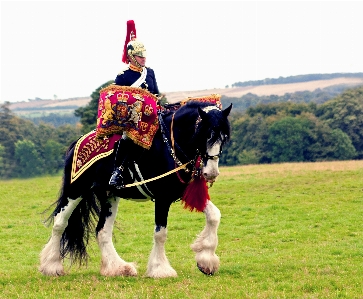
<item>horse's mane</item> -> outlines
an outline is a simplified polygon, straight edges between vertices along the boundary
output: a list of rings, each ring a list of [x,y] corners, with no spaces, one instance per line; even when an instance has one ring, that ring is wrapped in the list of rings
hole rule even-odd
[[[165,110],[164,111],[164,116],[168,116],[174,113],[178,110],[186,110],[191,109],[197,111],[197,108],[203,108],[205,107],[215,105],[207,102],[203,102],[190,100],[184,104],[183,105],[181,101],[174,103],[170,104],[166,104],[163,106]]]
[[[211,117],[208,118],[208,123],[202,122],[198,127],[191,139],[192,142],[205,138],[200,138],[201,136],[205,136],[209,134],[213,131],[212,139],[211,137],[208,142],[211,146],[215,144],[220,138],[223,134],[222,143],[228,142],[230,136],[230,125],[228,120],[225,116],[224,118],[223,115],[219,109],[211,110],[208,113]],[[189,124],[194,128],[199,115],[198,108],[202,109],[209,106],[216,106],[213,103],[196,101],[192,100],[183,105],[179,102],[173,104],[169,104],[166,106],[167,110],[164,116],[167,117],[178,111],[178,116],[181,117],[187,115],[194,121]]]

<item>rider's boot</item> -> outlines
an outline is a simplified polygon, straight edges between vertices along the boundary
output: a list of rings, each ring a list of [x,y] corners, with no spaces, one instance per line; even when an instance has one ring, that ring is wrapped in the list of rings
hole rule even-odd
[[[118,189],[121,189],[125,187],[124,182],[123,173],[124,169],[123,165],[118,166],[113,172],[109,182],[109,186],[110,185]]]
[[[134,161],[141,152],[139,151],[143,150],[140,146],[135,144],[132,140],[128,139],[121,139],[119,142],[118,149],[116,152],[116,156],[115,165],[120,165],[115,168],[114,172],[113,172],[109,181],[109,185],[110,185],[118,189],[121,189],[125,187],[124,180],[124,171],[127,166],[128,162]]]

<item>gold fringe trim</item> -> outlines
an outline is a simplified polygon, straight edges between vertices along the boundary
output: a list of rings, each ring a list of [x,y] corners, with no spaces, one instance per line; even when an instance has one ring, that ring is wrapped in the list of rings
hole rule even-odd
[[[131,139],[134,143],[148,150],[148,148],[149,150],[152,144],[148,145],[147,145],[143,143],[139,140],[138,141],[137,137],[132,134],[128,131],[126,131],[126,133],[127,137]]]
[[[216,94],[211,94],[211,95],[199,97],[189,97],[181,101],[181,105],[185,105],[187,102],[192,101],[203,101],[207,102],[212,101],[210,102],[216,101],[217,103],[220,102],[221,96],[222,95]]]

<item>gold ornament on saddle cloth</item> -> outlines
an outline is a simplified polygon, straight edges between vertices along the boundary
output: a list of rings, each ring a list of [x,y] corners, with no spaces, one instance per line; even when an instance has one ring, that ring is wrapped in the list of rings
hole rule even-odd
[[[137,87],[121,86],[112,84],[101,90],[98,107],[98,111],[96,133],[97,138],[103,138],[112,134],[122,134],[123,132],[137,144],[149,150],[159,125],[157,117],[157,97],[146,90]]]

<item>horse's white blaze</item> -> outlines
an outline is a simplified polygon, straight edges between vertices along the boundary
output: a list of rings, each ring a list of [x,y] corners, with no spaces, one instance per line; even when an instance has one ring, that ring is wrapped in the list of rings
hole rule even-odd
[[[154,233],[154,243],[149,259],[148,264],[147,271],[146,275],[149,277],[156,278],[177,277],[177,273],[171,266],[166,256],[165,251],[165,244],[167,236],[167,230],[165,227],[161,227],[160,231]]]
[[[204,211],[203,211],[206,217],[206,225],[204,229],[198,236],[194,243],[191,246],[192,250],[196,253],[196,259],[197,263],[206,273],[213,274],[218,270],[219,266],[219,258],[215,253],[218,243],[218,239],[217,232],[220,221],[221,215],[220,210],[209,200],[208,203]]]
[[[43,249],[40,255],[40,266],[39,271],[45,275],[54,276],[64,275],[64,271],[60,254],[60,241],[63,233],[68,224],[68,220],[74,210],[82,199],[80,198],[73,200],[68,198],[68,203],[54,218],[54,223],[52,231],[52,235],[50,239]]]
[[[219,174],[219,169],[218,167],[219,163],[219,159],[218,157],[215,159],[208,159],[206,165],[204,165],[203,170],[203,174],[207,181],[212,182],[214,182],[216,178]],[[221,143],[220,142],[216,142],[212,147],[208,147],[207,150],[207,154],[210,156],[215,156],[219,155],[221,147]]]
[[[112,241],[112,233],[115,219],[117,214],[120,198],[109,198],[111,205],[110,209],[111,215],[107,217],[103,228],[98,232],[97,237],[98,244],[101,252],[101,267],[100,274],[106,276],[137,276],[137,271],[133,263],[128,263],[121,259],[117,253]]]

